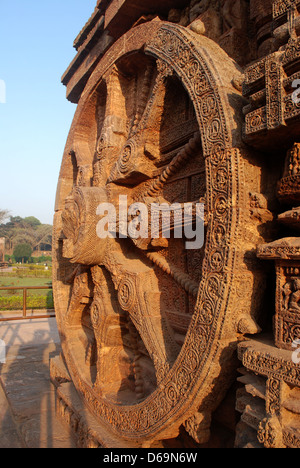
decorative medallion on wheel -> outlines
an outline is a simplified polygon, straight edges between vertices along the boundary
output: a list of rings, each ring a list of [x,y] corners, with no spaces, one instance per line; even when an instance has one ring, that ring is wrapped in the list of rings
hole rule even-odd
[[[87,84],[78,107],[66,147],[59,180],[55,221],[56,263],[54,283],[55,299],[64,357],[77,391],[101,424],[123,443],[133,441],[146,445],[152,441],[176,437],[181,426],[200,444],[209,438],[211,414],[221,402],[231,382],[235,363],[232,358],[239,335],[258,332],[251,296],[260,297],[259,274],[254,260],[247,261],[247,255],[257,243],[259,222],[251,216],[247,206],[249,192],[255,191],[259,172],[255,165],[251,166],[251,175],[247,175],[250,156],[241,146],[239,124],[242,102],[239,91],[231,84],[241,76],[238,66],[213,42],[184,28],[155,20],[135,29],[120,39],[103,58]],[[187,238],[174,235],[179,223],[174,218],[171,222],[169,239],[159,227],[159,236],[152,235],[149,216],[148,235],[142,238],[126,237],[120,214],[120,198],[129,204],[140,203],[149,208],[154,205],[165,206],[202,203],[205,207],[205,242],[202,248],[186,249]],[[117,221],[110,237],[99,236],[99,228],[106,212],[98,207],[114,207]],[[184,217],[179,227],[186,228]],[[134,221],[129,213],[126,223]]]

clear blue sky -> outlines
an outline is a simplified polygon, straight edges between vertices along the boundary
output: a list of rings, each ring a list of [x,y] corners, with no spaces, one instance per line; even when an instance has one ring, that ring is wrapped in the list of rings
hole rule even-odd
[[[44,223],[52,224],[56,187],[64,148],[76,107],[66,100],[66,89],[61,83],[61,77],[76,53],[73,47],[73,41],[93,12],[96,5],[96,0],[16,0],[12,1],[0,0],[0,80],[4,80],[6,87],[6,104],[0,103],[0,209],[10,210],[13,216],[35,216]]]

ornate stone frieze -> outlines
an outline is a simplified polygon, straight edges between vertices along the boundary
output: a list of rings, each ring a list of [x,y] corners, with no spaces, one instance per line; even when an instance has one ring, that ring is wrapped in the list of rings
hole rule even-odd
[[[240,381],[246,383],[246,390],[249,396],[247,405],[254,406],[253,396],[260,398],[261,404],[261,412],[254,428],[257,435],[257,440],[266,448],[296,448],[299,446],[300,434],[296,429],[299,422],[299,417],[298,408],[299,404],[298,395],[300,384],[300,372],[299,365],[293,362],[293,357],[290,351],[279,350],[275,348],[272,343],[272,336],[254,341],[250,340],[239,345],[239,357],[248,373],[247,377],[241,377]],[[255,376],[263,376],[265,380],[259,387]],[[248,425],[250,423],[245,412],[244,419]],[[237,406],[238,410],[245,411],[243,407]],[[237,398],[241,402],[242,393]],[[250,381],[252,386],[252,391],[250,385]]]
[[[243,89],[244,96],[249,100],[249,104],[245,109],[245,141],[256,146],[272,147],[273,142],[277,143],[276,138],[287,139],[295,132],[288,127],[293,125],[294,120],[299,116],[299,100],[295,98],[295,83],[298,78],[297,63],[299,59],[299,38],[300,26],[298,10],[299,2],[274,1],[273,6],[273,35],[277,41],[277,50],[246,68]],[[282,34],[282,23],[286,28],[286,35]],[[264,137],[267,145],[262,144]],[[270,131],[272,136],[268,137]]]

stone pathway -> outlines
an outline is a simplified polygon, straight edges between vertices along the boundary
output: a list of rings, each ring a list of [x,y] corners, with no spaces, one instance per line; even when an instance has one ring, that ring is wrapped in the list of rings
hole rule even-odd
[[[54,392],[49,375],[49,360],[60,354],[60,342],[55,319],[41,319],[13,322],[0,322],[0,340],[3,340],[6,346],[6,363],[0,364],[0,448],[74,448],[74,444],[68,430],[56,416]]]
[[[4,392],[0,385],[0,435],[1,433],[0,442],[0,448],[24,448],[23,442],[18,432],[18,429],[13,417],[10,407]]]

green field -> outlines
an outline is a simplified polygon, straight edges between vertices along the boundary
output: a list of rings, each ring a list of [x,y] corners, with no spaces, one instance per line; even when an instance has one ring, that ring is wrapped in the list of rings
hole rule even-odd
[[[26,269],[18,272],[6,274],[2,273],[0,276],[0,287],[14,287],[15,289],[7,291],[0,291],[0,311],[21,310],[23,309],[23,291],[17,288],[30,287],[51,286],[51,271],[48,270],[46,276],[44,270],[40,269],[40,271]],[[37,309],[54,309],[52,290],[27,290],[27,308],[32,310]],[[39,275],[43,277],[33,276],[33,273]]]

